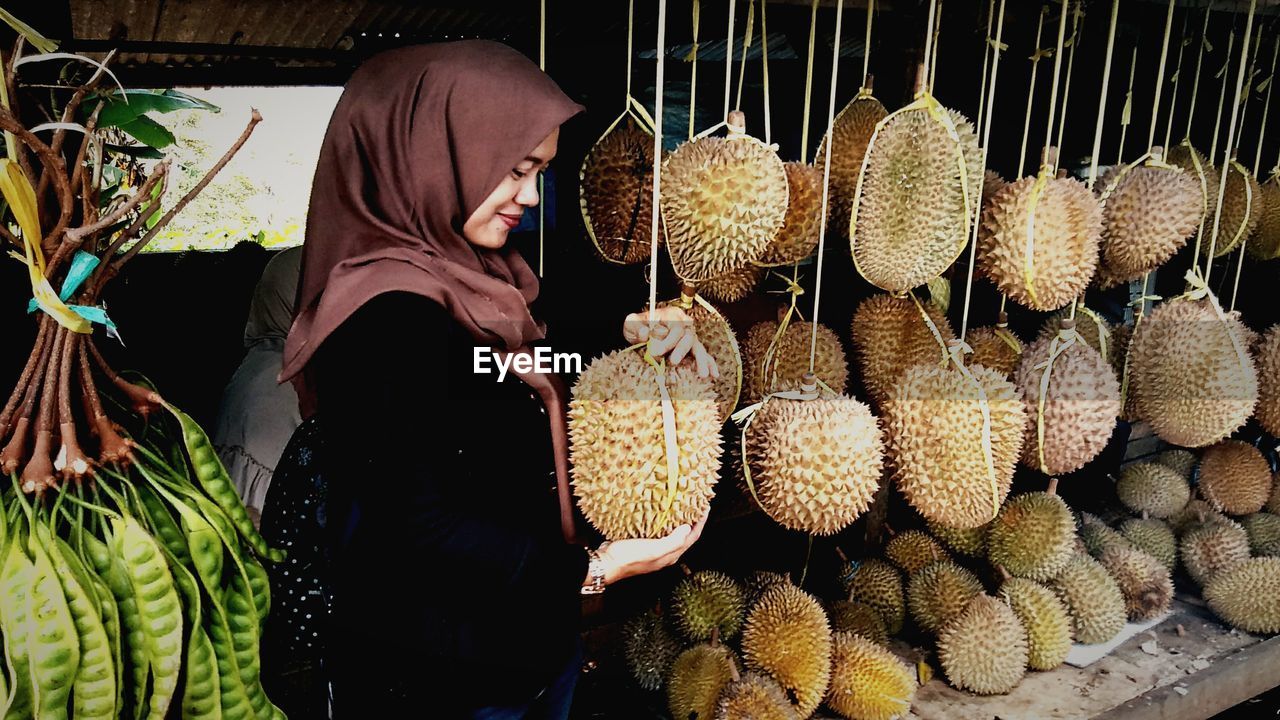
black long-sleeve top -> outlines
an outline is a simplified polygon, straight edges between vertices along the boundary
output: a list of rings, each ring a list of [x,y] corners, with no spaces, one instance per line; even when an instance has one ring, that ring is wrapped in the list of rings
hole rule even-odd
[[[575,642],[581,608],[579,590],[586,573],[586,550],[566,544],[559,531],[552,449],[546,412],[538,395],[510,372],[504,380],[473,372],[475,342],[441,305],[420,295],[399,292],[382,294],[361,308],[322,344],[315,358],[320,425],[325,433],[329,543],[334,601],[333,620],[342,652],[367,654],[370,663],[384,663],[388,655],[423,684],[414,689],[479,706],[528,700],[563,670]]]

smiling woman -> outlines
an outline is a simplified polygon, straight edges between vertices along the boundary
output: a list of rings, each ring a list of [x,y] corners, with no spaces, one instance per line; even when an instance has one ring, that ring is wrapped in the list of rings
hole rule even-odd
[[[539,203],[538,176],[548,165],[556,153],[559,133],[557,127],[527,156],[519,162],[464,224],[463,235],[475,245],[491,249],[500,249],[506,242],[508,233],[519,225],[526,209],[534,207]]]

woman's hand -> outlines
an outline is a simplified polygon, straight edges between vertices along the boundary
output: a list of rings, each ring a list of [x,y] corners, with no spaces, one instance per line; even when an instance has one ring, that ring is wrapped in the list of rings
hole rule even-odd
[[[674,366],[690,356],[694,358],[699,376],[704,377],[720,377],[717,365],[697,336],[692,318],[681,308],[674,306],[666,306],[654,311],[652,321],[652,338],[650,334],[650,317],[647,311],[629,314],[624,321],[623,334],[627,344],[650,342],[649,351],[654,358],[669,355],[669,363]]]
[[[694,525],[681,525],[666,537],[658,539],[628,539],[610,542],[599,553],[605,568],[605,584],[609,585],[622,579],[657,571],[672,565],[699,539],[710,511]]]

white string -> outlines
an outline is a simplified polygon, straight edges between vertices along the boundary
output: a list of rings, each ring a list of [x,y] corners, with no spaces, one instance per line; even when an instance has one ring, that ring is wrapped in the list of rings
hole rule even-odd
[[[817,277],[816,281],[812,322],[809,371],[814,372],[816,356],[817,335],[823,275],[825,236],[828,223],[822,221],[819,225],[819,238],[816,269]],[[836,18],[830,87],[828,121],[826,127],[826,137],[832,138],[836,104],[836,95],[843,13],[843,0],[836,0]],[[825,154],[823,170],[823,189],[821,218],[827,217],[829,203],[832,142],[826,142],[825,147]]]
[[[664,79],[665,63],[665,44],[666,0],[658,0],[657,63],[655,84],[654,129],[654,148],[651,225],[651,255],[649,279],[649,319],[651,329],[655,320],[657,284],[657,269],[658,245],[660,222],[659,213],[661,189],[661,177]]]

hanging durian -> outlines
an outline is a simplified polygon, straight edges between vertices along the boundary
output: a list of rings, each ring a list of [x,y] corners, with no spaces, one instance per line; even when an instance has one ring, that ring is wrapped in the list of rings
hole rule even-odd
[[[1247,241],[1246,250],[1251,256],[1260,260],[1271,260],[1280,257],[1280,175],[1273,175],[1269,181],[1261,185],[1259,198],[1260,212],[1259,222],[1255,234]]]
[[[752,265],[746,265],[716,277],[697,282],[698,294],[720,303],[733,303],[743,299],[750,295],[760,283],[766,273],[765,269]]]
[[[849,220],[857,190],[858,180],[867,146],[878,123],[888,115],[887,109],[871,95],[871,79],[868,75],[867,86],[835,116],[830,136],[824,137],[815,156],[814,164],[820,172],[826,161],[826,148],[828,137],[834,136],[835,140],[831,148],[831,163],[829,187],[829,230],[837,236],[843,238],[849,235]]]
[[[1231,515],[1247,515],[1260,511],[1270,498],[1272,481],[1270,467],[1266,457],[1255,446],[1240,441],[1228,440],[1206,448],[1200,459],[1198,491],[1200,495],[1216,509]]]
[[[1026,630],[1010,606],[1001,600],[984,594],[976,596],[956,619],[942,629],[938,637],[939,659],[950,683],[955,687],[982,695],[1004,694],[1012,690],[1022,678],[1028,661]]]
[[[1255,415],[1261,427],[1274,437],[1280,437],[1280,323],[1269,328],[1255,345],[1254,357],[1258,373],[1258,402]]]
[[[1197,184],[1201,201],[1200,208],[1202,227],[1200,231],[1202,245],[1207,246],[1208,242],[1207,234],[1211,231],[1214,213],[1217,206],[1221,175],[1219,171],[1200,151],[1193,147],[1188,139],[1184,139],[1181,143],[1171,148],[1166,155],[1169,163],[1182,169]]]
[[[758,402],[768,393],[797,389],[810,368],[810,354],[813,324],[807,321],[790,320],[782,334],[778,335],[779,322],[762,320],[749,330],[743,346],[744,384],[743,401],[750,403]],[[817,330],[817,342],[813,368],[814,374],[834,392],[843,393],[847,387],[848,367],[843,348],[837,335],[821,323]]]
[[[977,257],[979,268],[1012,300],[1035,310],[1053,310],[1064,306],[1081,295],[1091,280],[1097,267],[1102,217],[1100,208],[1086,186],[1075,178],[1053,178],[1049,157],[1037,177],[1028,177],[1011,183],[994,196],[982,216]]]
[[[608,538],[663,537],[682,524],[695,524],[708,510],[720,466],[721,446],[721,422],[715,394],[710,378],[701,378],[690,364],[666,368],[661,377],[635,350],[622,350],[607,354],[588,365],[575,384],[568,412],[573,485],[580,509],[592,525]],[[664,402],[658,387],[664,381],[673,411],[678,475],[671,484],[664,428]]]
[[[1008,328],[1007,316],[1002,313],[1000,321],[994,326],[977,328],[969,331],[966,337],[966,341],[973,351],[968,360],[969,365],[980,365],[996,371],[1006,378],[1011,378],[1025,350],[1025,346]]]
[[[753,264],[763,267],[775,267],[795,264],[808,257],[817,248],[822,217],[823,190],[821,169],[801,162],[788,162],[784,164],[788,183],[789,203],[782,227]]]
[[[748,616],[742,639],[742,649],[749,668],[768,674],[781,684],[802,717],[808,717],[821,702],[828,685],[831,670],[832,636],[826,615],[818,601],[807,593],[794,586],[779,584],[767,590]]]
[[[1197,178],[1177,167],[1166,164],[1163,159],[1163,148],[1157,147],[1151,149],[1151,158],[1142,166],[1116,168],[1104,175],[1099,182],[1103,212],[1102,248],[1100,277],[1104,288],[1139,279],[1166,262],[1194,235],[1203,216],[1202,197]]]
[[[1123,339],[1115,336],[1117,329],[1098,313],[1079,302],[1075,309],[1075,329],[1085,342],[1114,367],[1123,362],[1123,355],[1127,347]],[[1053,338],[1063,329],[1063,323],[1071,317],[1071,308],[1067,307],[1052,313],[1041,326],[1037,339]]]
[[[1158,436],[1169,443],[1186,447],[1202,447],[1226,438],[1251,416],[1258,396],[1258,382],[1248,351],[1248,332],[1235,313],[1222,313],[1211,296],[1203,299],[1175,299],[1160,303],[1136,330],[1129,350],[1130,366],[1129,390],[1133,395],[1140,417],[1150,423]]]
[[[599,138],[587,154],[580,171],[580,207],[586,230],[596,250],[604,260],[629,265],[650,257],[651,237],[654,154],[654,141],[651,133],[641,128],[630,115]]]
[[[918,305],[910,298],[881,294],[871,296],[859,304],[851,322],[851,337],[866,390],[878,405],[882,405],[904,370],[914,365],[931,363],[940,364],[947,362],[946,343],[956,337],[944,314],[929,302]]]
[[[692,321],[695,334],[715,362],[720,376],[712,380],[722,421],[727,421],[738,403],[743,379],[743,369],[741,353],[736,335],[731,325],[717,309],[695,299],[697,291],[691,287],[686,287],[679,299],[659,304],[660,307],[677,306],[683,309]]]
[[[1261,188],[1253,174],[1233,157],[1228,164],[1227,180],[1221,203],[1221,212],[1217,222],[1218,230],[1215,243],[1212,230],[1214,222],[1212,215],[1215,208],[1211,208],[1200,250],[1202,256],[1207,257],[1212,248],[1214,257],[1220,257],[1233,251],[1254,234],[1261,219],[1263,206]]]
[[[745,118],[735,110],[728,118],[729,132],[726,138],[706,137],[683,143],[662,162],[661,212],[667,236],[667,244],[675,271],[681,279],[695,282],[721,276],[757,260],[783,225],[788,203],[787,173],[775,149],[745,134]]]
[[[892,720],[906,715],[914,698],[917,684],[914,669],[887,649],[857,634],[837,632],[834,636],[834,646],[831,683],[826,696],[827,705],[848,720]]]

